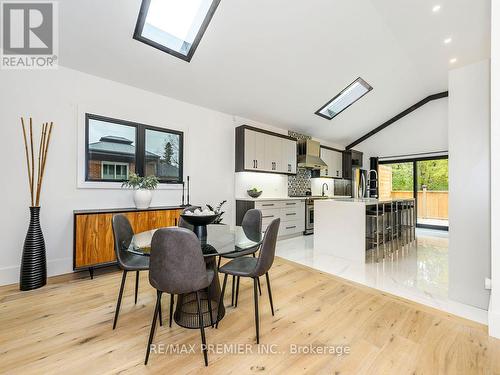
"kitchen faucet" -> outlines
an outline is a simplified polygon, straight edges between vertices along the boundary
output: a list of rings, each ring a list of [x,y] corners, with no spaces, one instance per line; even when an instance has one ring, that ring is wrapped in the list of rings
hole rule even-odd
[[[328,185],[327,183],[323,183],[322,188],[322,196],[325,196],[325,186],[327,191],[328,189]]]

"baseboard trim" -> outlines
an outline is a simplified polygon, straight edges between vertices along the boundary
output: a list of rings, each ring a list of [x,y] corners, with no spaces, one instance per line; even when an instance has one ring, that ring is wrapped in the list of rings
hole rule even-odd
[[[47,260],[47,271],[48,277],[60,275],[72,272],[72,258],[60,258],[58,259]],[[15,284],[19,283],[20,271],[20,264],[15,266],[11,266],[0,268],[0,286]]]

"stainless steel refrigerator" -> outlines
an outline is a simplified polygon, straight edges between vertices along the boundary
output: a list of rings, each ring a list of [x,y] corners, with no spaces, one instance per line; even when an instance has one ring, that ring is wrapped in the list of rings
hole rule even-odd
[[[367,172],[365,169],[357,168],[352,168],[352,198],[368,198],[367,179]]]

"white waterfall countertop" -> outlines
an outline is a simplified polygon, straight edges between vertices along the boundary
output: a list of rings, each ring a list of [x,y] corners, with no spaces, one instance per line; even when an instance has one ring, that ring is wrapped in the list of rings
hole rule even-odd
[[[415,199],[380,199],[366,198],[362,199],[356,198],[345,198],[341,199],[319,199],[314,201],[314,250],[323,252],[355,262],[358,264],[365,264],[366,256],[366,207],[379,204],[389,204],[395,202],[413,201]]]

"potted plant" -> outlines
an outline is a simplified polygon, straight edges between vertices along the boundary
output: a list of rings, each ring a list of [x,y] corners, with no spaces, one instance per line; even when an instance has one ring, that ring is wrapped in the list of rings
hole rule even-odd
[[[127,181],[123,182],[122,188],[129,188],[134,189],[133,197],[136,208],[141,209],[145,209],[149,207],[151,203],[152,197],[152,190],[156,189],[159,182],[156,176],[151,175],[146,177],[141,177],[134,173],[131,173]]]
[[[217,217],[213,222],[213,224],[222,224],[222,220],[223,220],[222,216],[224,213],[224,211],[221,211],[223,206],[227,201],[228,200],[224,200],[221,202],[214,208],[210,205],[208,204],[206,205],[209,210],[214,212],[217,216]]]

